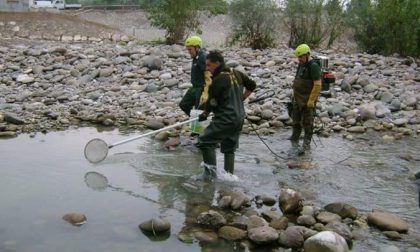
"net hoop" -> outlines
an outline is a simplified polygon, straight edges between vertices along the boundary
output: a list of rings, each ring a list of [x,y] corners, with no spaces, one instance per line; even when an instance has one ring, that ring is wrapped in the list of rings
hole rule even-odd
[[[109,148],[106,142],[101,139],[97,138],[90,140],[86,145],[84,149],[84,153],[85,157],[89,162],[94,163],[98,163],[104,160],[107,156]]]

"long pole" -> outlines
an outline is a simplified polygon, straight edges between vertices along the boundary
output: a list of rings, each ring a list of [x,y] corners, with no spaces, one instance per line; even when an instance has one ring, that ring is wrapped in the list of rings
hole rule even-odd
[[[160,129],[156,130],[140,135],[127,139],[117,142],[108,146],[109,149],[118,145],[120,145],[137,139],[151,135],[174,128],[178,127],[179,126],[193,122],[199,119],[196,117],[188,120],[171,125]]]

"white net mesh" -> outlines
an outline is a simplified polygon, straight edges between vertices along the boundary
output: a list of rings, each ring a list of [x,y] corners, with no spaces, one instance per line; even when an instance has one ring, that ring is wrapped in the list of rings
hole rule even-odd
[[[84,153],[87,160],[92,163],[97,163],[105,159],[108,153],[108,148],[109,150],[107,143],[101,139],[96,138],[89,141],[85,147]]]

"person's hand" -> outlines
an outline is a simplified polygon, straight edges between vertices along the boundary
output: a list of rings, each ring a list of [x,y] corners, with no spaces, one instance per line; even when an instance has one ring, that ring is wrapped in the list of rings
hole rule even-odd
[[[198,117],[198,120],[199,122],[207,120],[208,114],[205,112],[201,113]]]

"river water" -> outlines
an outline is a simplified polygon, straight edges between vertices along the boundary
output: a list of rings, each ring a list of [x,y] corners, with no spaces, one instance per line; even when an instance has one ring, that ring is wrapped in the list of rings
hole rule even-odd
[[[288,187],[301,192],[308,201],[319,207],[338,201],[348,203],[365,213],[377,209],[387,210],[405,219],[410,224],[410,232],[400,241],[388,241],[375,227],[362,231],[354,242],[353,251],[374,250],[383,245],[393,244],[402,250],[419,246],[418,230],[420,226],[419,191],[413,177],[420,169],[420,144],[417,138],[406,138],[385,143],[377,133],[357,135],[354,141],[343,140],[340,136],[319,139],[315,138],[316,145],[311,152],[299,157],[291,156],[302,168],[290,169],[283,158],[290,157],[291,147],[286,138],[290,132],[284,131],[262,139],[280,157],[276,158],[257,136],[242,135],[236,158],[235,177],[228,177],[221,174],[221,178],[213,183],[196,184],[192,187],[187,186],[192,176],[201,174],[201,155],[186,137],[182,139],[183,145],[172,151],[168,151],[159,143],[150,138],[143,138],[111,149],[106,159],[98,164],[91,164],[84,158],[83,151],[85,145],[91,138],[102,138],[108,143],[114,143],[140,133],[136,132],[104,131],[94,128],[78,128],[61,132],[39,133],[33,137],[23,134],[15,138],[0,140],[0,251],[38,252],[59,251],[120,251],[246,251],[235,244],[221,242],[215,247],[208,247],[197,242],[185,243],[178,239],[178,233],[187,234],[192,231],[189,223],[198,213],[214,204],[214,196],[218,190],[242,190],[252,197],[259,194],[277,197],[280,189]],[[140,223],[154,217],[166,217],[172,224],[170,236],[158,241],[143,234],[138,227]],[[80,212],[87,215],[87,223],[79,227],[72,226],[60,218],[67,212]],[[85,175],[94,171],[106,177],[109,186],[101,188],[95,187],[85,181]],[[223,167],[222,155],[218,155],[218,166]]]

